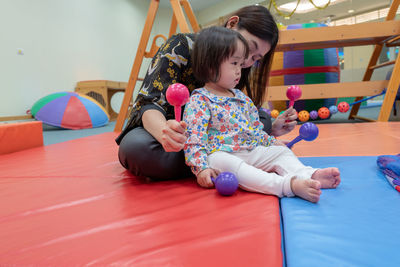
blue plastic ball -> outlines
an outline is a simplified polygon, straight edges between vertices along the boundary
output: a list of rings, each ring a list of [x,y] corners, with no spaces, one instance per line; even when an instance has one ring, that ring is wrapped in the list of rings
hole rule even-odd
[[[334,105],[333,105],[329,107],[329,110],[331,114],[336,114],[338,112],[338,108]]]

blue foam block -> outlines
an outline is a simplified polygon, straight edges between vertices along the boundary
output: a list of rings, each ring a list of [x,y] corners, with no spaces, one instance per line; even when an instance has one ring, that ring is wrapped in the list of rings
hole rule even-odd
[[[400,194],[393,189],[379,169],[376,163],[377,157],[319,157],[317,158],[301,158],[302,163],[315,167],[338,167],[341,172],[342,181],[337,189],[324,189],[319,203],[315,204],[303,200],[299,198],[282,198],[281,203],[284,237],[286,262],[287,266],[385,266],[400,266],[399,250],[400,246]]]

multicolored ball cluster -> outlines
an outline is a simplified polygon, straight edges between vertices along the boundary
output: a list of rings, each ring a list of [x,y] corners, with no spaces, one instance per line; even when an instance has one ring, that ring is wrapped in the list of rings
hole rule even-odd
[[[301,122],[305,122],[309,120],[310,119],[315,120],[319,118],[322,119],[327,119],[329,118],[331,114],[336,114],[339,110],[339,112],[344,113],[348,111],[350,107],[350,105],[346,102],[341,102],[336,106],[333,105],[329,107],[329,109],[326,107],[321,107],[318,111],[314,110],[310,112],[309,112],[305,110],[298,112],[298,118]],[[270,114],[272,118],[276,118],[278,117],[280,113],[277,109],[273,109]]]

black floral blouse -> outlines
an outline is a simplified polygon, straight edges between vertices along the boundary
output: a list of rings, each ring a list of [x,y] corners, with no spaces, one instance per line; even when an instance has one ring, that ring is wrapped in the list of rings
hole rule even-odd
[[[147,110],[154,109],[158,110],[164,114],[167,120],[174,118],[174,110],[173,106],[169,105],[165,96],[168,86],[174,83],[181,83],[187,86],[190,92],[204,85],[196,80],[192,72],[191,53],[193,44],[195,40],[195,34],[177,34],[168,39],[161,47],[152,60],[141,87],[135,102],[131,110],[129,121],[121,134],[117,137],[116,142],[119,144],[124,136],[131,130],[139,126],[143,126],[141,118],[143,113]]]

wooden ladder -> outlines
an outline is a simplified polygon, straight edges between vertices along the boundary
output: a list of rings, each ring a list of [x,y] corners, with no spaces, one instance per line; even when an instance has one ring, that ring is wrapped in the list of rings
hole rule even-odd
[[[398,45],[399,35],[387,39],[383,42],[375,45],[374,50],[371,57],[367,68],[362,81],[370,81],[370,80],[375,69],[394,64],[395,65],[389,82],[384,100],[382,104],[381,110],[377,121],[388,121],[390,114],[400,83],[400,59],[399,61],[400,52],[397,56],[397,59],[392,61],[386,62],[381,64],[377,64],[378,59],[384,45],[388,47]],[[392,2],[392,3],[385,21],[393,21],[396,15],[400,1],[400,0],[396,0]],[[361,103],[354,105],[351,110],[349,117],[349,119],[355,119],[355,118],[368,121],[374,121],[370,119],[358,116],[357,116]],[[355,102],[363,99],[362,95],[361,97],[356,97]]]
[[[336,26],[287,30],[281,31],[279,42],[275,51],[287,51],[324,48],[369,45],[374,44],[375,48],[362,81],[358,82],[329,83],[325,84],[309,84],[301,85],[302,91],[302,95],[301,99],[315,99],[328,98],[351,97],[357,97],[356,100],[360,100],[365,96],[372,96],[380,93],[386,88],[386,92],[378,118],[378,121],[388,121],[400,82],[400,52],[396,60],[378,65],[376,64],[383,46],[383,45],[392,46],[399,45],[400,35],[400,21],[394,20],[400,1],[400,0],[393,0],[389,12],[385,21],[363,23],[351,25]],[[374,70],[390,64],[394,64],[393,72],[389,81],[384,80],[380,81],[370,81],[371,77]],[[286,86],[269,86],[265,101],[287,100],[286,95]],[[370,121],[375,120],[356,116],[359,106],[354,105],[350,114],[351,119],[358,118]]]
[[[138,77],[139,73],[144,57],[148,58],[152,58],[156,53],[159,48],[156,43],[157,38],[167,39],[162,35],[156,35],[153,40],[150,50],[151,51],[145,52],[159,5],[160,0],[151,0],[150,5],[144,27],[142,33],[137,51],[131,71],[127,86],[118,116],[114,130],[116,132],[121,132],[127,117],[130,104],[132,100],[134,89],[138,80],[144,80]],[[189,33],[190,29],[186,20],[184,10],[194,32],[198,32],[200,28],[196,19],[194,13],[188,0],[169,0],[173,10],[173,14],[169,32],[169,37],[176,33],[177,26],[179,26],[181,33]]]

